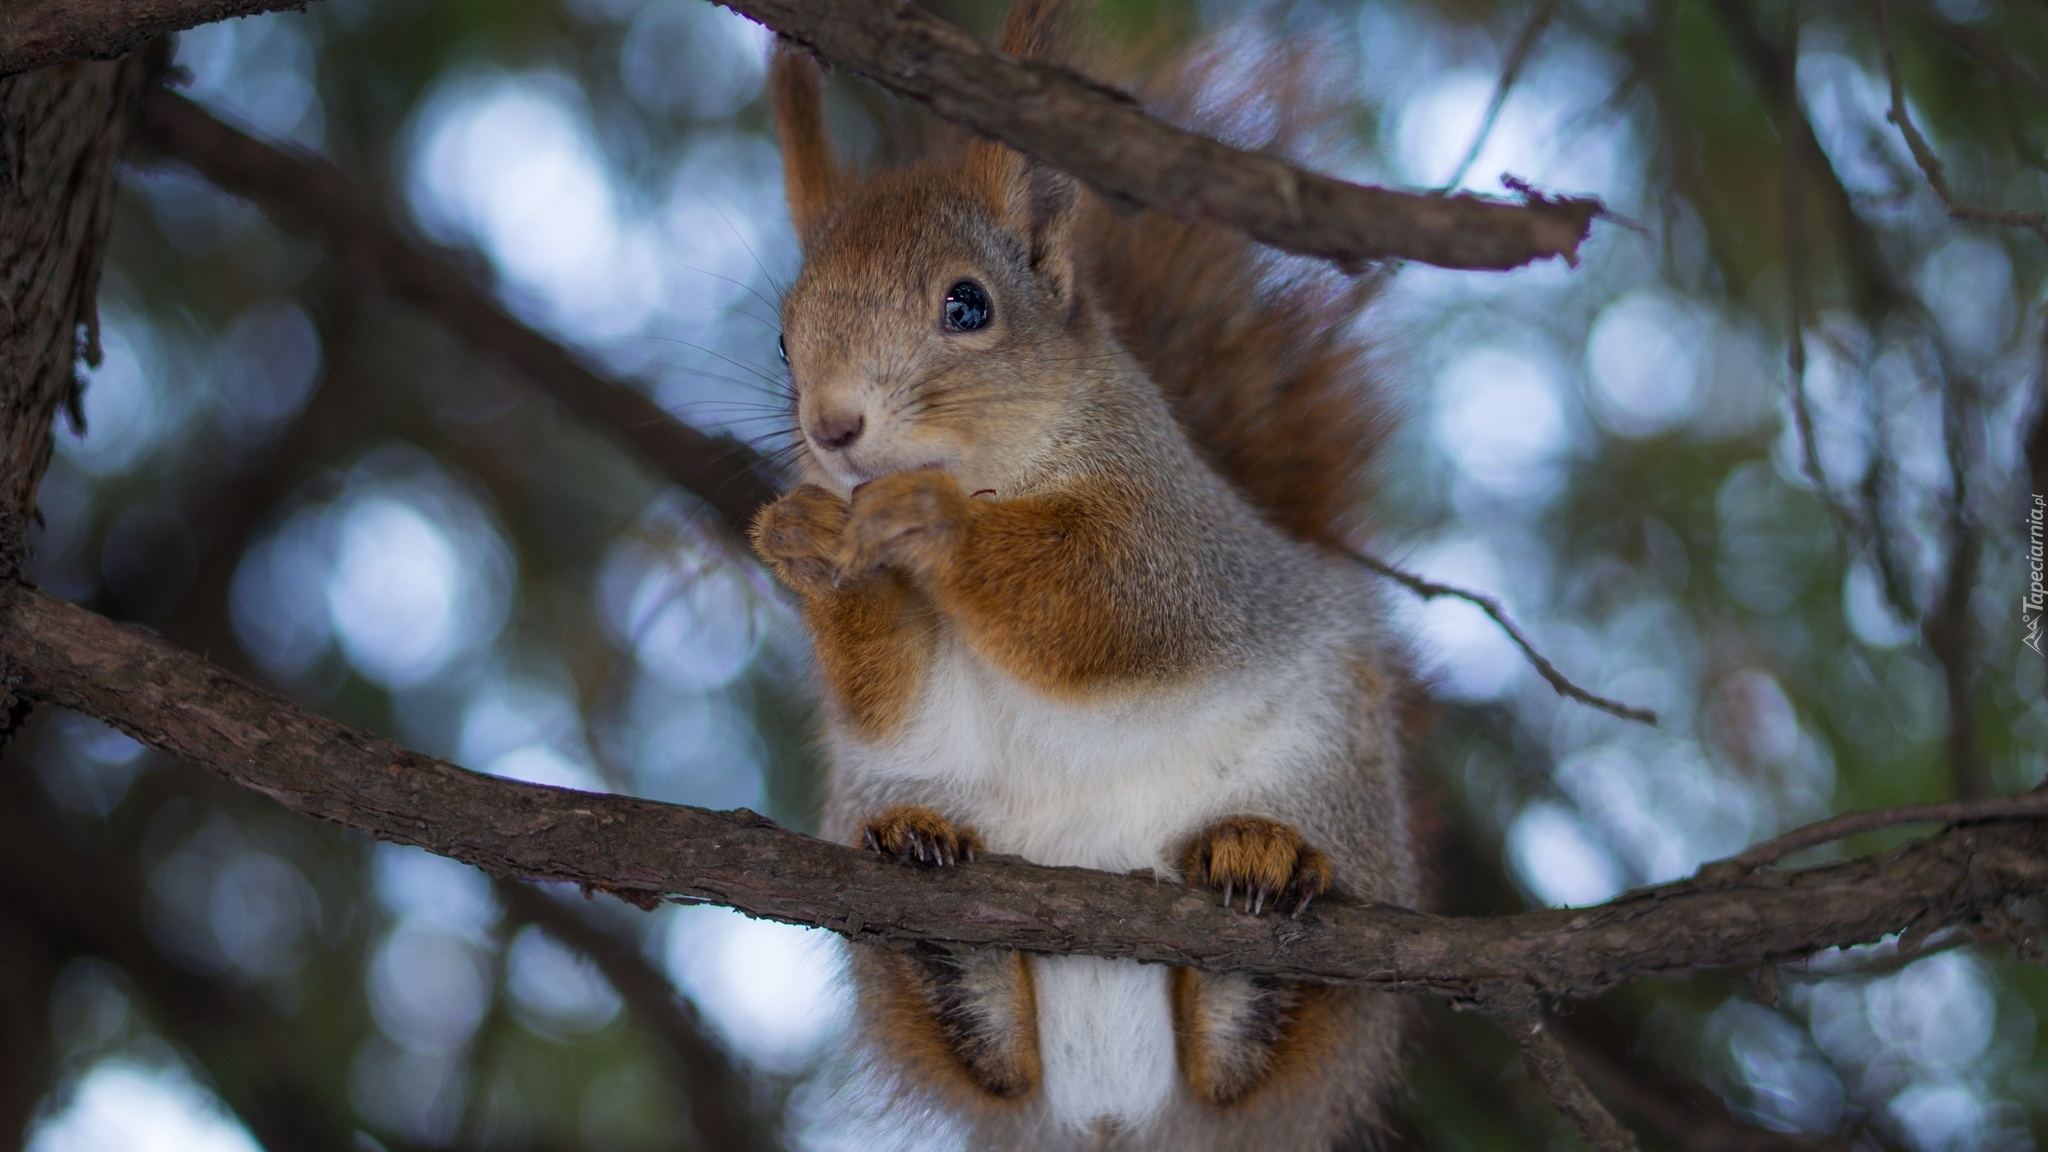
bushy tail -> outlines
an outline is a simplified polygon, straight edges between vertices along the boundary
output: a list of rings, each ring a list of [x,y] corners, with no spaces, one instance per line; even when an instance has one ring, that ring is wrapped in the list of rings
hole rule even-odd
[[[1122,213],[1091,196],[1078,222],[1074,250],[1094,299],[1111,317],[1120,340],[1153,376],[1193,443],[1275,526],[1306,542],[1337,547],[1361,533],[1371,465],[1392,424],[1390,400],[1369,371],[1368,348],[1355,323],[1369,301],[1371,281],[1352,280],[1316,263],[1278,255],[1229,229],[1180,221],[1156,212]],[[1173,122],[1251,147],[1282,151],[1328,124],[1313,56],[1216,40],[1182,51],[1141,89],[1146,107]],[[1133,50],[1121,61],[1113,48],[1078,44],[1078,8],[1065,0],[1016,0],[1007,15],[1000,46],[1012,55],[1080,66],[1109,80],[1126,79],[1145,50]]]
[[[1279,528],[1308,543],[1336,546],[1361,534],[1373,460],[1393,424],[1391,400],[1370,369],[1369,347],[1356,324],[1378,278],[1346,278],[1327,266],[1283,256],[1218,225],[1185,223],[1154,211],[1123,215],[1095,199],[1083,214],[1075,247],[1095,299],[1113,318],[1119,338],[1150,372],[1196,447]],[[1164,68],[1142,92],[1149,109],[1179,124],[1251,146],[1280,150],[1323,126],[1309,59],[1264,51],[1249,72],[1239,66],[1250,52],[1214,43],[1190,50]],[[1258,140],[1245,141],[1247,124],[1261,127]]]

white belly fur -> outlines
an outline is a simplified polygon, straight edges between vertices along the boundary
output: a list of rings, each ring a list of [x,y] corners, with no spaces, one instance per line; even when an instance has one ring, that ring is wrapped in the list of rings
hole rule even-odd
[[[1177,869],[1171,854],[1198,829],[1327,764],[1338,750],[1342,720],[1328,653],[1303,653],[1292,670],[1261,669],[1257,677],[1229,677],[1164,698],[1082,705],[1051,700],[990,668],[956,642],[941,642],[919,703],[904,730],[879,746],[841,745],[835,758],[853,793],[926,803],[979,831],[989,852],[1021,855],[1036,862],[1120,871]],[[1156,1113],[1171,1094],[1176,1060],[1164,967],[1083,957],[1033,958],[1046,1103],[1058,1120],[1081,1129],[1104,1117],[1134,1124]]]

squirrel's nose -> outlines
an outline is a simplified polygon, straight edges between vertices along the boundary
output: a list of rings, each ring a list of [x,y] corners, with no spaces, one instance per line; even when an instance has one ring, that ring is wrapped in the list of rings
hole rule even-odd
[[[848,448],[858,440],[864,430],[865,420],[863,412],[826,414],[819,417],[809,430],[812,441],[824,450],[837,452]]]

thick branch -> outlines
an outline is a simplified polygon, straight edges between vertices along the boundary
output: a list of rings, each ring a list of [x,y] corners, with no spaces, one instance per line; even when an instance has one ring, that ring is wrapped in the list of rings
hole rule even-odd
[[[0,30],[0,76],[73,59],[115,59],[156,36],[233,17],[285,9],[304,10],[307,0],[8,0]]]
[[[60,406],[77,401],[76,360],[98,363],[99,356],[96,301],[102,250],[111,225],[116,166],[132,126],[134,105],[148,78],[149,62],[138,58],[119,65],[91,65],[28,76],[0,78],[0,574],[17,564],[40,480],[51,451],[50,429]]]
[[[906,0],[717,0],[899,94],[1076,176],[1112,200],[1154,208],[1180,218],[1225,224],[1277,248],[1353,266],[1374,260],[1406,259],[1453,268],[1504,270],[1554,255],[1572,261],[1601,207],[1596,199],[1530,199],[1529,203],[1399,192],[1348,183],[1178,129],[1147,115],[1125,96],[1064,69],[1010,57]]]
[[[638,391],[598,376],[560,345],[516,320],[475,286],[457,262],[405,233],[375,202],[328,161],[257,140],[217,120],[191,101],[160,89],[145,103],[144,142],[165,156],[187,164],[226,190],[251,200],[282,226],[317,241],[348,272],[384,293],[414,305],[437,320],[481,358],[501,365],[531,382],[590,425],[615,435],[629,450],[677,484],[704,498],[730,526],[745,526],[752,511],[774,495],[751,448],[728,438],[710,436],[679,420]]]
[[[1182,218],[1222,223],[1288,251],[1331,259],[1347,266],[1383,259],[1408,259],[1454,268],[1506,269],[1554,256],[1573,260],[1600,206],[1596,200],[1530,198],[1527,203],[1402,192],[1351,184],[1174,128],[1147,115],[1127,98],[1061,68],[1015,60],[907,0],[730,0],[726,5],[804,44],[830,60],[957,121],[1066,170],[1114,200],[1151,207]],[[116,54],[156,33],[249,12],[304,5],[274,0],[29,0],[0,37],[0,73],[73,57]]]
[[[754,915],[832,929],[858,939],[1083,954],[1471,996],[1483,981],[1522,983],[1553,999],[1589,996],[1644,975],[1787,960],[1829,947],[1872,941],[1912,923],[1937,927],[1998,913],[2009,901],[2048,892],[2048,826],[2035,822],[1964,826],[1877,856],[1796,872],[1747,874],[1645,889],[1594,909],[1538,911],[1494,919],[1443,918],[1397,909],[1332,903],[1299,920],[1251,916],[1219,907],[1209,894],[1172,883],[997,859],[930,874],[778,828],[750,812],[718,813],[625,797],[554,789],[476,774],[314,715],[159,640],[23,586],[0,590],[0,655],[19,678],[16,691],[104,718],[144,742],[305,812],[497,872],[731,905]]]

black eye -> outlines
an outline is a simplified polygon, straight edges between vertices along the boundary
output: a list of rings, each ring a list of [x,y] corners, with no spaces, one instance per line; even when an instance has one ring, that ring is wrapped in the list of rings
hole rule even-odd
[[[944,299],[944,326],[948,331],[961,332],[975,331],[988,325],[991,314],[990,304],[981,288],[969,281],[960,281],[949,288]]]
[[[782,334],[778,334],[777,348],[779,357],[786,366],[789,362],[789,358],[784,337]]]

